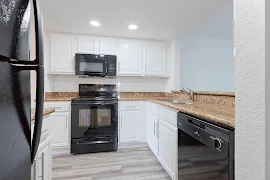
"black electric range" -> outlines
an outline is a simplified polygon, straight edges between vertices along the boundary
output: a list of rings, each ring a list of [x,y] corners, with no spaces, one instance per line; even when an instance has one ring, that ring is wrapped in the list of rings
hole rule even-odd
[[[76,154],[97,152],[114,151],[118,150],[118,102],[116,89],[116,85],[87,84],[79,84],[79,98],[72,99],[71,106],[71,153]]]

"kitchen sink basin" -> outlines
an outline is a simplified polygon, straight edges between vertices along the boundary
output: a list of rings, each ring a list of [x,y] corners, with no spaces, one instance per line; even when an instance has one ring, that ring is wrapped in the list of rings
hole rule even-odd
[[[179,100],[171,99],[159,99],[159,101],[161,101],[173,104],[192,104],[192,102],[183,101]]]

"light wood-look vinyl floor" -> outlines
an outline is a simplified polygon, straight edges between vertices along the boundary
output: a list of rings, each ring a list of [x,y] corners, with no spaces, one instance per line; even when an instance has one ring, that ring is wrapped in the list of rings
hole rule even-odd
[[[116,152],[96,153],[78,155],[69,155],[54,157],[52,163],[53,167],[52,174],[52,179],[55,180],[170,180],[168,175],[163,168],[159,163],[149,148],[150,147],[139,147],[135,148],[120,149]]]

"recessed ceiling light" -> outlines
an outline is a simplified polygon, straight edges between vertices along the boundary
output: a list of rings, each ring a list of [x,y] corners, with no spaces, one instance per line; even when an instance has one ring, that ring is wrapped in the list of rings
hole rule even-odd
[[[130,28],[128,29],[135,30],[139,27],[137,25],[133,24],[128,26]]]
[[[96,21],[91,21],[90,24],[97,27],[98,26],[100,26],[100,22]]]

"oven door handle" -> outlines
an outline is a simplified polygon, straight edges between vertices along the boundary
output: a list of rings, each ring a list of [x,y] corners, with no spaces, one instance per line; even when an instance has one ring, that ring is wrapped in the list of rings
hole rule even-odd
[[[82,144],[86,145],[99,144],[110,143],[113,141],[109,140],[99,140],[101,141],[97,141],[85,142],[78,142],[75,144]]]
[[[118,103],[119,102],[115,102],[101,103],[93,102],[90,102],[86,103],[72,103],[72,105],[85,105],[89,106],[94,105],[115,105],[113,104],[117,105]]]
[[[112,102],[108,103],[97,103],[98,106],[99,104],[102,105],[106,105],[117,104],[117,102]]]

